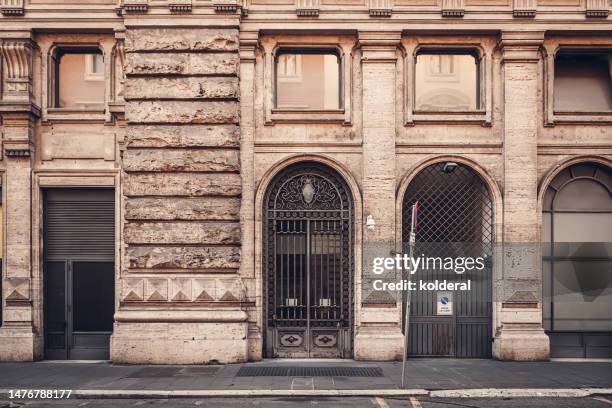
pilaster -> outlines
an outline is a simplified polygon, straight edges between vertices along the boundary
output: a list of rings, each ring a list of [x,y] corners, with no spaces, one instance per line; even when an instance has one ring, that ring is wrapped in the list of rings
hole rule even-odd
[[[0,103],[0,115],[2,119],[2,155],[5,161],[6,176],[3,188],[4,199],[6,236],[5,267],[3,275],[3,325],[0,329],[0,361],[30,361],[40,358],[40,335],[34,327],[33,312],[34,303],[41,301],[34,298],[36,282],[33,282],[32,267],[32,221],[31,182],[34,130],[34,125],[40,114],[38,107],[32,102],[32,44],[29,32],[10,32],[0,40],[0,52],[5,70],[3,78],[4,91]]]
[[[263,337],[261,316],[256,312],[262,308],[260,280],[256,279],[255,268],[256,260],[261,259],[261,255],[255,254],[255,205],[254,198],[256,193],[254,165],[255,107],[256,60],[259,47],[259,31],[241,31],[240,36],[239,54],[240,58],[240,109],[241,113],[240,126],[240,152],[242,191],[240,213],[242,257],[240,268],[240,275],[248,290],[248,298],[258,299],[257,307],[248,309],[249,316],[248,347],[250,360],[261,360],[263,355]]]
[[[362,305],[355,341],[355,359],[392,360],[401,358],[403,339],[399,325],[401,312],[394,294],[386,292],[371,292],[373,278],[381,278],[372,274],[373,257],[389,257],[395,249],[395,144],[396,80],[401,32],[392,32],[359,32],[359,40],[362,56],[363,140],[363,192],[364,224],[370,225],[363,232],[363,258],[364,264],[362,280],[361,301]]]
[[[504,181],[503,244],[501,249],[502,275],[498,287],[497,303],[498,317],[493,352],[496,358],[504,360],[544,360],[549,358],[549,341],[542,328],[542,281],[537,198],[537,142],[541,101],[538,92],[542,59],[540,49],[544,39],[544,32],[521,31],[517,32],[502,32],[500,46],[502,53],[504,96],[504,123],[503,146]]]

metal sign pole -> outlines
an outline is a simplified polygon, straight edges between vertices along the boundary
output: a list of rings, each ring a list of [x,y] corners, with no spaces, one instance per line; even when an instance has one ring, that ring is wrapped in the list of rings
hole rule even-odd
[[[404,320],[404,344],[402,368],[401,388],[405,388],[405,369],[408,351],[408,335],[409,313],[410,292],[409,291],[406,297],[406,302],[404,306],[405,315]],[[416,235],[415,231],[417,222],[418,210],[419,206],[418,201],[412,205],[411,220],[411,226],[409,240],[409,256],[411,260],[414,252],[414,247],[416,240]],[[409,281],[412,275],[409,269]]]

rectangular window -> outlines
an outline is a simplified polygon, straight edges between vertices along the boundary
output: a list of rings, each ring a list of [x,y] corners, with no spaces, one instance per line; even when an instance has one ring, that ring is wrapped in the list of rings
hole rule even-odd
[[[340,90],[340,58],[334,51],[324,50],[302,50],[300,51],[281,51],[276,58],[276,92],[275,105],[276,109],[297,110],[334,110],[341,109]]]
[[[424,51],[417,54],[415,72],[415,111],[472,111],[480,109],[479,60],[475,54],[470,52],[452,52]]]
[[[59,50],[56,57],[55,98],[55,107],[89,110],[104,110],[105,90],[104,60],[100,50],[87,50]]]
[[[583,112],[599,112],[612,110],[612,53],[592,53],[560,52],[555,59],[554,98],[554,111]]]

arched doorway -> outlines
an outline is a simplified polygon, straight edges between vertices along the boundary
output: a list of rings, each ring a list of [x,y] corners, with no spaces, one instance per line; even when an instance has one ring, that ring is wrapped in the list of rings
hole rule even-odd
[[[354,258],[353,246],[354,238],[354,208],[352,196],[346,183],[336,171],[320,163],[309,161],[291,165],[279,173],[272,181],[264,198],[263,219],[263,264],[266,305],[265,321],[266,325],[265,353],[267,357],[322,358],[352,357],[353,284]]]
[[[404,252],[408,253],[412,205],[418,200],[420,207],[419,227],[416,236],[414,256],[433,259],[426,267],[421,267],[412,279],[430,282],[443,281],[470,283],[470,290],[417,290],[410,293],[410,311],[408,332],[409,340],[409,356],[440,356],[470,358],[491,358],[492,316],[492,288],[493,208],[492,196],[486,184],[476,171],[464,164],[452,162],[437,162],[423,169],[411,181],[404,195],[402,209],[402,232]],[[454,258],[455,266],[459,265],[460,259],[482,258],[482,268],[456,273],[463,268],[452,267],[449,271],[447,258]]]
[[[567,167],[557,174],[547,187],[544,195],[542,219],[543,261],[543,325],[551,340],[551,357],[592,358],[612,358],[612,173],[610,168],[596,163],[578,163]]]

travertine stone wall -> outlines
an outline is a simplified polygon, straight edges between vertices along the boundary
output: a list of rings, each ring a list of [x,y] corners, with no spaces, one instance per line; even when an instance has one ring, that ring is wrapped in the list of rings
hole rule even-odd
[[[246,360],[246,315],[241,308],[246,298],[237,274],[240,263],[240,195],[238,41],[238,28],[146,28],[128,28],[126,35],[126,77],[125,89],[127,129],[125,150],[122,161],[124,206],[123,220],[124,262],[121,274],[122,287],[111,351],[114,362],[199,363],[215,360],[227,363]],[[167,324],[167,330],[152,329],[154,324]],[[215,348],[213,343],[223,340],[223,348]]]

